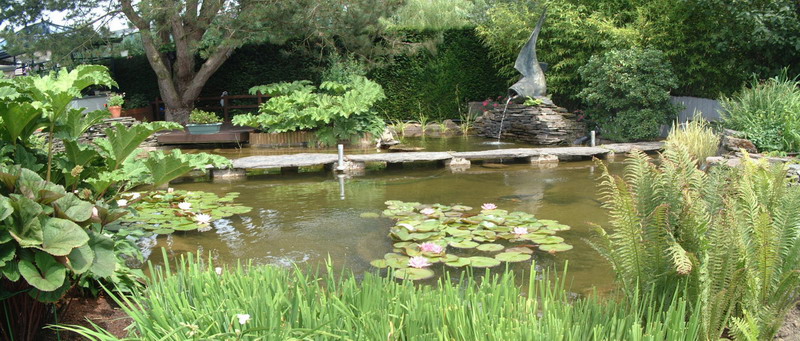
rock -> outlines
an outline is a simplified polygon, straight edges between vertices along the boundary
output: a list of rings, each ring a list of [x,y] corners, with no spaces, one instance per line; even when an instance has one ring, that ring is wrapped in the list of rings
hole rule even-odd
[[[497,138],[502,121],[502,139],[518,141],[541,145],[569,144],[579,137],[586,135],[586,127],[584,122],[578,122],[573,114],[568,113],[566,109],[556,106],[550,101],[546,101],[539,106],[526,106],[519,104],[509,104],[503,115],[504,106],[500,106],[491,111],[487,111],[475,121],[474,126],[476,133],[480,136]]]
[[[416,147],[399,144],[397,145],[393,145],[387,149],[391,152],[415,152],[424,150],[426,148],[420,147]]]
[[[733,136],[724,135],[722,139],[721,145],[723,150],[727,152],[738,152],[743,149],[749,153],[754,154],[758,152],[756,146],[749,140],[742,138],[733,137]]]
[[[403,138],[404,137],[419,137],[423,135],[423,131],[421,125],[417,123],[406,123],[402,131]]]
[[[378,140],[378,148],[385,148],[399,144],[401,143],[397,138],[395,130],[389,127],[386,127]]]

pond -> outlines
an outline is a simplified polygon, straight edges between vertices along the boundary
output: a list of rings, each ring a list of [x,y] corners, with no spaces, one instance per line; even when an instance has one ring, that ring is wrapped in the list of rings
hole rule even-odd
[[[291,175],[264,175],[237,182],[225,183],[202,182],[174,184],[175,189],[208,191],[223,195],[228,192],[241,192],[237,202],[254,208],[250,213],[214,221],[212,231],[180,233],[159,237],[152,246],[166,248],[171,253],[193,252],[210,253],[218,264],[234,264],[239,260],[251,260],[257,264],[275,264],[289,267],[293,263],[314,265],[323,264],[328,257],[338,266],[345,266],[357,274],[374,270],[368,263],[392,251],[392,241],[386,236],[394,222],[387,218],[362,218],[361,213],[383,211],[387,200],[415,201],[423,203],[462,204],[475,207],[490,201],[502,209],[531,213],[540,219],[553,219],[571,226],[571,230],[558,233],[575,249],[553,255],[536,252],[537,264],[554,264],[560,267],[569,260],[569,275],[573,290],[582,292],[594,286],[604,291],[612,285],[613,273],[610,267],[584,240],[593,234],[591,222],[603,225],[608,219],[598,200],[596,181],[601,171],[590,161],[562,163],[552,168],[542,168],[526,164],[511,164],[491,167],[475,165],[464,173],[452,173],[444,168],[420,167],[369,172],[364,176],[344,180],[344,199],[336,176],[326,172],[303,173]],[[622,163],[611,163],[612,170],[621,171]],[[512,265],[527,270],[529,262]]]

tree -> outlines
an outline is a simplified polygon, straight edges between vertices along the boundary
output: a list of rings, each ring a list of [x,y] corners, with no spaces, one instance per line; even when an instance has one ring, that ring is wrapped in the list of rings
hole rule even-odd
[[[207,81],[239,46],[254,42],[283,43],[290,39],[301,42],[298,46],[324,55],[336,51],[359,54],[367,60],[385,54],[392,45],[384,33],[380,18],[390,14],[402,3],[398,0],[387,1],[373,0],[340,1],[332,0],[315,1],[311,0],[288,1],[272,0],[143,0],[95,1],[85,0],[75,3],[54,1],[51,7],[30,4],[27,0],[11,3],[0,0],[0,7],[17,16],[4,18],[20,22],[42,17],[46,10],[86,11],[87,6],[109,9],[108,15],[116,11],[122,13],[139,32],[149,64],[157,75],[159,90],[166,107],[167,120],[185,123],[196,99]],[[73,27],[85,26],[92,21],[80,20]]]

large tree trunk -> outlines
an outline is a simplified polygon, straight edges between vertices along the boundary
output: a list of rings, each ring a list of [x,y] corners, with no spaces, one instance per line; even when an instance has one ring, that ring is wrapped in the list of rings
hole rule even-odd
[[[190,114],[194,107],[173,107],[165,105],[165,120],[170,121],[177,122],[184,125],[188,123],[188,119]]]

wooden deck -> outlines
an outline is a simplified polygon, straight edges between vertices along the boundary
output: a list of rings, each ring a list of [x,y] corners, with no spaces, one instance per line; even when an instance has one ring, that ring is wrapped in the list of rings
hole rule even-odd
[[[233,143],[240,144],[249,142],[249,133],[254,131],[254,128],[246,127],[235,127],[228,124],[224,124],[219,133],[211,134],[190,134],[184,130],[175,130],[157,136],[157,142],[162,145],[177,144],[216,144]]]

